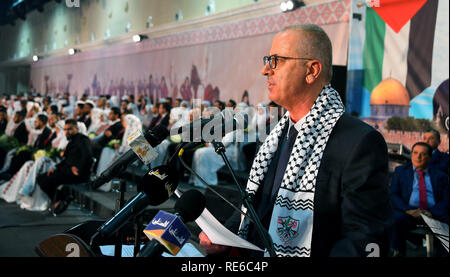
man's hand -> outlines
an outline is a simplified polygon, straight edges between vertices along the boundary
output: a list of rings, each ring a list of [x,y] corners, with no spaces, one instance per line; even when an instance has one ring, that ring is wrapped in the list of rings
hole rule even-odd
[[[110,130],[106,130],[104,133],[104,136],[109,138],[110,137],[112,136],[112,132]]]
[[[425,210],[421,210],[421,213],[428,217],[432,218],[432,215],[429,211]]]
[[[71,170],[73,174],[73,175],[78,176],[79,175],[77,167],[73,166],[72,165]]]
[[[47,172],[47,176],[49,176],[54,173],[54,169],[53,168],[49,168],[51,169]]]
[[[199,235],[200,242],[200,246],[204,249],[207,254],[216,254],[224,252],[228,247],[226,246],[219,245],[213,244],[206,234],[203,232],[202,231]]]
[[[419,209],[415,209],[413,210],[409,210],[405,211],[407,214],[415,218],[420,218],[421,216],[422,211]]]

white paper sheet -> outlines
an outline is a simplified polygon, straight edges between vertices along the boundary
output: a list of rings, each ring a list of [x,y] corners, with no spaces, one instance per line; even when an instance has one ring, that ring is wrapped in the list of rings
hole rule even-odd
[[[264,252],[265,251],[247,241],[241,238],[230,231],[226,228],[205,208],[205,209],[198,219],[195,221],[202,230],[214,244],[236,247],[260,251]]]
[[[432,231],[439,239],[447,251],[449,251],[449,226],[446,224],[437,220],[431,218],[423,214],[421,214],[421,215],[425,222],[430,228]]]
[[[249,242],[241,238],[229,230],[225,227],[205,208],[202,214],[195,221],[197,224],[208,237],[213,244],[235,247],[260,251],[264,252],[265,251]],[[175,190],[175,194],[180,198],[182,193],[178,190]]]

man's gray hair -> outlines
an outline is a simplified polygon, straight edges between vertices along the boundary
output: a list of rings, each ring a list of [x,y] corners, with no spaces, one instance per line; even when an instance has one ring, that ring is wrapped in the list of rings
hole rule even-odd
[[[333,73],[332,66],[332,45],[330,40],[328,36],[324,30],[317,25],[311,24],[299,24],[286,27],[280,32],[291,30],[301,32],[303,36],[304,40],[302,43],[297,46],[297,51],[299,55],[304,55],[301,57],[317,59],[322,63],[324,76],[325,81],[330,82],[332,78]]]
[[[439,131],[438,131],[434,129],[431,128],[427,130],[426,129],[425,133],[432,133],[440,143],[441,140],[440,135]]]

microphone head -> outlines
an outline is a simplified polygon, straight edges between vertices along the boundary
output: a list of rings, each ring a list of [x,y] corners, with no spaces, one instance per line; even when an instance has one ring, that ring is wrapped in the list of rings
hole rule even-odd
[[[155,168],[151,170],[142,177],[138,182],[138,188],[144,192],[147,196],[149,200],[149,205],[156,206],[161,204],[171,197],[177,187],[178,183],[178,174],[172,170],[170,170],[170,167],[164,165]]]
[[[165,139],[169,136],[169,132],[167,128],[163,126],[159,125],[157,125],[157,126],[147,131],[144,135],[145,138],[149,143],[152,147],[156,147],[158,145]]]
[[[183,193],[176,203],[174,208],[177,214],[178,213],[184,222],[190,222],[196,220],[202,213],[206,205],[206,201],[205,197],[202,193],[197,190],[190,190]]]

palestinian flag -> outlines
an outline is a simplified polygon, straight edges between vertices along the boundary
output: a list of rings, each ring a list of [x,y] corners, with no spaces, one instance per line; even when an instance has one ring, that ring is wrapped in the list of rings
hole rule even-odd
[[[367,105],[367,97],[380,82],[388,78],[395,79],[404,85],[409,94],[410,101],[416,101],[418,106],[411,102],[411,106],[410,115],[417,117],[430,118],[432,111],[432,99],[435,89],[448,77],[449,67],[448,53],[449,45],[448,38],[449,30],[449,2],[442,0],[377,0],[369,2],[365,9],[364,19],[360,23],[364,25],[363,35],[358,35],[365,40],[362,49],[362,86],[366,99],[361,101]],[[417,109],[423,109],[425,105],[427,110],[421,115],[415,115],[411,113],[417,113]],[[418,98],[422,93],[426,94]]]

